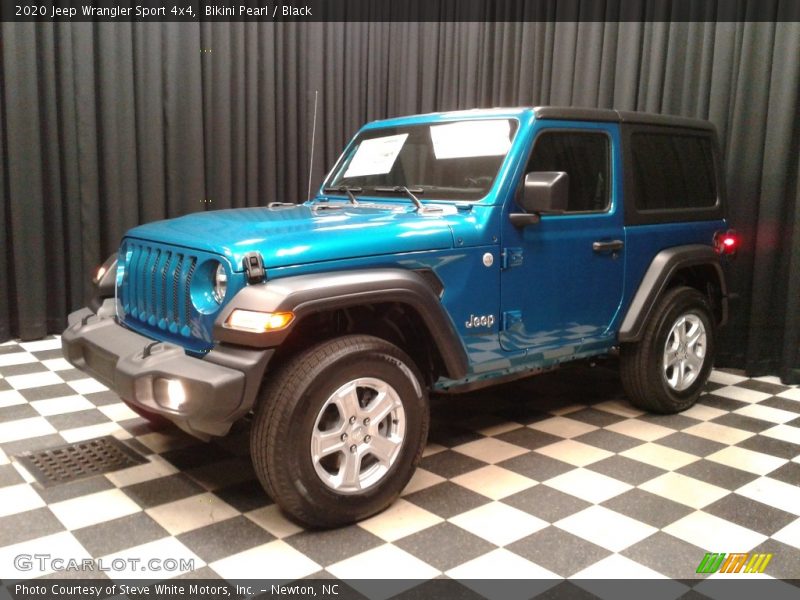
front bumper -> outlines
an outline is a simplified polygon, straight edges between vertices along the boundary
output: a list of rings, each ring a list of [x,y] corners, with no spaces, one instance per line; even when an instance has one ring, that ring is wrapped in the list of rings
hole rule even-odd
[[[253,349],[220,343],[203,358],[195,358],[187,355],[182,347],[173,344],[158,342],[121,326],[115,318],[115,298],[106,300],[97,312],[85,307],[69,315],[69,324],[62,336],[62,347],[65,358],[77,368],[89,374],[117,393],[125,401],[148,412],[162,415],[193,435],[203,438],[225,435],[233,423],[252,409],[268,362],[275,349]],[[183,385],[185,400],[175,409],[167,400],[168,386],[161,380],[178,381]]]

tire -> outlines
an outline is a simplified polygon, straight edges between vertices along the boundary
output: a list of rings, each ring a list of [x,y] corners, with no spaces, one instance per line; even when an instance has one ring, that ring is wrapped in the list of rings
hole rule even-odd
[[[348,335],[321,343],[294,357],[272,374],[263,389],[252,423],[250,446],[254,470],[268,494],[293,519],[307,526],[325,528],[348,524],[368,517],[386,508],[397,498],[410,479],[421,456],[427,437],[429,422],[428,396],[417,368],[409,357],[397,347],[379,338],[363,335]]]
[[[640,342],[622,345],[620,356],[620,367],[623,386],[633,405],[652,412],[668,414],[680,412],[695,404],[709,376],[713,363],[715,348],[715,324],[707,298],[695,289],[682,286],[668,290],[659,300],[646,326]]]

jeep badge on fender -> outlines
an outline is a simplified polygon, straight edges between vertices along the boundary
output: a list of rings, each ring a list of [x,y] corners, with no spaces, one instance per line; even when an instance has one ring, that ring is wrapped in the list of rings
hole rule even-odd
[[[740,242],[727,223],[716,133],[711,123],[693,119],[604,109],[527,107],[428,114],[371,122],[356,132],[313,199],[295,204],[295,198],[263,198],[258,207],[201,212],[128,230],[117,251],[94,274],[95,294],[88,307],[71,314],[61,342],[68,361],[103,382],[146,419],[167,419],[199,438],[226,435],[235,421],[251,414],[250,451],[257,476],[270,496],[296,521],[321,528],[365,519],[391,505],[410,480],[425,446],[429,425],[429,393],[459,393],[558,367],[562,362],[619,352],[622,382],[632,403],[647,410],[672,414],[694,405],[713,365],[718,330],[728,318],[727,268]]]

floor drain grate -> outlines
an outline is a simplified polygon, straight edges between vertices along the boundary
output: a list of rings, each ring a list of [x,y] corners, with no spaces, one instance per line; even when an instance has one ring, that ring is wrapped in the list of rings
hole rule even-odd
[[[99,475],[146,463],[148,460],[112,436],[105,436],[35,452],[27,452],[14,457],[43,487],[49,487]]]

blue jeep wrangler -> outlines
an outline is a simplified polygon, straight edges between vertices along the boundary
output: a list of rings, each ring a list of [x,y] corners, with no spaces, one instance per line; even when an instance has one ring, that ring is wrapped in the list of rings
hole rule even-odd
[[[398,118],[366,124],[349,143],[315,198],[302,204],[275,202],[263,207],[199,213],[133,228],[95,276],[96,294],[88,307],[71,314],[62,344],[67,359],[114,390],[141,415],[166,418],[202,439],[226,434],[234,422],[252,412],[251,451],[256,474],[271,497],[294,519],[313,526],[333,526],[368,517],[389,505],[409,481],[425,444],[429,422],[428,393],[472,390],[553,369],[566,362],[619,351],[623,385],[634,405],[664,414],[683,410],[695,403],[712,367],[717,329],[727,321],[728,295],[723,267],[739,242],[726,223],[720,163],[714,126],[704,121],[614,110],[540,107],[465,111]]]

